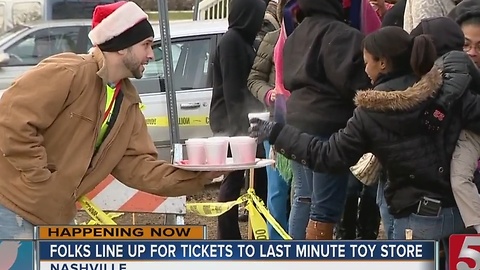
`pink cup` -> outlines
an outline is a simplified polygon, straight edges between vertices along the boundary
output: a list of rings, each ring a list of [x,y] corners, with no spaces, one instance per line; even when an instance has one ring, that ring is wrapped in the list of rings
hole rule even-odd
[[[207,164],[212,165],[225,165],[227,160],[228,147],[229,143],[228,138],[226,137],[211,137],[205,141],[205,148]]]
[[[233,162],[236,164],[243,164],[254,163],[256,159],[256,154],[257,144],[255,139],[251,137],[245,136],[239,136],[235,137],[230,137],[230,146],[232,153]]]
[[[185,141],[187,151],[188,161],[190,165],[204,165],[206,162],[206,156],[205,145],[206,139],[194,138],[190,139],[189,139]]]

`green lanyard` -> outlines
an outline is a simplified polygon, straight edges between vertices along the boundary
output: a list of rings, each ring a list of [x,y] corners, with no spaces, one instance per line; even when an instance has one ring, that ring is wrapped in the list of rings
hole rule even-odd
[[[108,123],[111,117],[115,104],[115,100],[120,90],[120,83],[116,83],[118,84],[113,87],[111,85],[107,84],[106,88],[107,92],[106,105],[105,113],[103,119],[102,125],[100,129],[96,144],[96,149],[100,146],[104,139],[104,137],[108,127]]]

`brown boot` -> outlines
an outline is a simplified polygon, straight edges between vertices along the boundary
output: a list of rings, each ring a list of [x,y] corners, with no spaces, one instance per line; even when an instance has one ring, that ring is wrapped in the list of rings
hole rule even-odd
[[[334,223],[325,223],[311,220],[310,219],[306,229],[306,240],[333,240],[333,235]]]

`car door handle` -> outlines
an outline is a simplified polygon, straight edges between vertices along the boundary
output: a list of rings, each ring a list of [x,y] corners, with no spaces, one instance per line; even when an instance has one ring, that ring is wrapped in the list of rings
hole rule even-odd
[[[193,109],[198,108],[200,107],[200,103],[198,102],[194,102],[190,103],[184,103],[180,104],[180,108],[183,109]]]

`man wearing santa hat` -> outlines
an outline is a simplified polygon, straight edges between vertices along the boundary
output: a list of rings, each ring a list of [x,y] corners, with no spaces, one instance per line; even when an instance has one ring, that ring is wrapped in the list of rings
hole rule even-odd
[[[88,36],[95,47],[90,55],[65,53],[49,57],[21,76],[11,85],[0,100],[0,205],[0,239],[33,238],[33,225],[54,225],[71,224],[76,214],[75,202],[93,189],[110,174],[126,185],[145,192],[165,196],[177,196],[196,193],[214,178],[220,176],[222,172],[193,172],[177,169],[165,161],[157,160],[157,151],[148,132],[144,117],[139,107],[140,97],[128,77],[142,78],[145,66],[153,57],[152,45],[154,32],[145,12],[133,2],[122,2],[96,6],[93,15],[92,29]]]

